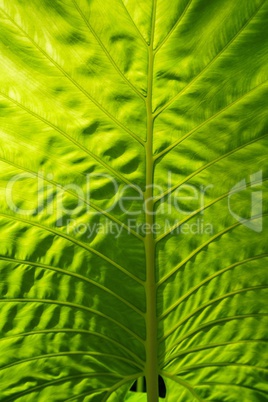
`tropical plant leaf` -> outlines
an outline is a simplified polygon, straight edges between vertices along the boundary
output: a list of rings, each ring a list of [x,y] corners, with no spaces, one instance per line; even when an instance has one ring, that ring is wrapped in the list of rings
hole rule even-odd
[[[1,162],[0,323],[0,398],[2,402],[93,401],[158,401],[158,375],[165,381],[167,402],[207,401],[267,401],[267,269],[267,231],[268,37],[267,33],[268,5],[266,0],[235,1],[231,0],[102,0],[30,0],[0,0],[1,72],[0,76]],[[146,377],[146,393],[131,391],[132,384],[141,377]]]

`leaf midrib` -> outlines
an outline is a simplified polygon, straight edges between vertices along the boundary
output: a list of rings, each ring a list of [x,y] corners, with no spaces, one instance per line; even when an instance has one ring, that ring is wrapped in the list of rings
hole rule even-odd
[[[156,20],[156,14],[157,0],[153,0],[152,6],[153,8],[150,43],[148,47],[148,85],[146,102],[147,120],[147,139],[145,147],[146,157],[146,189],[144,198],[145,212],[145,220],[150,230],[146,234],[144,242],[145,247],[146,269],[146,281],[145,285],[146,303],[146,341],[145,345],[146,349],[145,377],[147,386],[147,402],[158,402],[159,395],[158,386],[158,346],[157,335],[158,331],[157,320],[157,304],[156,271],[156,264],[155,260],[156,256],[155,242],[153,233],[154,215],[153,190],[154,178],[153,141],[154,122],[152,101],[153,93],[154,57],[154,39]]]

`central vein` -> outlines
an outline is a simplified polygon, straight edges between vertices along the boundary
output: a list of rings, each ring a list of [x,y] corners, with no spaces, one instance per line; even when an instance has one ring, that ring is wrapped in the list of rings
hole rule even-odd
[[[154,56],[154,37],[156,13],[156,0],[153,0],[152,26],[151,31],[151,40],[148,49],[148,84],[146,104],[147,110],[147,130],[146,153],[146,188],[145,195],[146,217],[146,226],[151,229],[147,233],[145,239],[146,265],[146,342],[146,361],[145,372],[147,391],[147,402],[158,402],[158,361],[157,356],[158,352],[157,331],[156,293],[155,253],[155,241],[153,233],[154,216],[153,189],[154,162],[153,159],[153,136],[154,120],[152,106],[153,80]]]

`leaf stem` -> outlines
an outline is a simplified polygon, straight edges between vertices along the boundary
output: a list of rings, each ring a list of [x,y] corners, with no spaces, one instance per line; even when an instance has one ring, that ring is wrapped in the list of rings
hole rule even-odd
[[[158,360],[157,355],[158,351],[157,330],[156,295],[157,289],[156,285],[155,264],[155,241],[153,232],[154,216],[153,187],[154,166],[153,151],[153,134],[154,120],[152,106],[153,84],[154,50],[154,37],[156,13],[156,0],[153,3],[152,25],[151,40],[148,49],[148,86],[146,103],[147,111],[147,139],[145,148],[146,152],[146,186],[145,197],[146,227],[150,229],[146,232],[145,240],[146,264],[146,300],[147,304],[146,313],[146,324],[147,328],[146,337],[146,358],[145,373],[147,392],[147,402],[158,402],[159,395],[158,392]]]

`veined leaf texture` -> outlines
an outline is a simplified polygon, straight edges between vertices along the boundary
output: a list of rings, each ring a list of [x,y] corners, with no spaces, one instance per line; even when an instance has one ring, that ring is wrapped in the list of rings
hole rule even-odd
[[[121,402],[126,401],[165,402],[257,402],[268,401],[267,370],[267,253],[268,51],[268,3],[264,0],[30,0],[0,0],[1,71],[0,76],[0,225],[0,401],[5,402]],[[146,378],[146,388],[134,392],[133,384]],[[165,382],[166,396],[159,395],[158,376]]]

